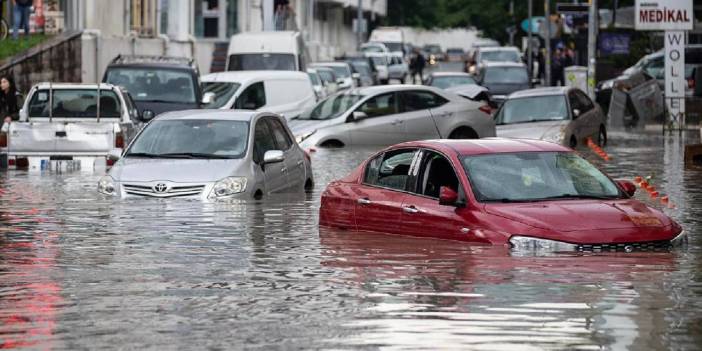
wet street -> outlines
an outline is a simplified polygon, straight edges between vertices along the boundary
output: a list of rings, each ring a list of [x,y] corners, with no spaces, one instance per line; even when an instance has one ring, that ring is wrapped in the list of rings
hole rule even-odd
[[[112,349],[446,349],[522,350],[537,349],[635,350],[700,349],[702,338],[702,170],[683,169],[683,142],[699,143],[699,134],[663,138],[659,133],[635,134],[612,132],[606,150],[614,159],[606,163],[586,148],[580,152],[615,177],[652,176],[653,182],[678,208],[664,210],[681,224],[691,236],[687,249],[673,251],[539,256],[520,256],[503,247],[474,246],[447,241],[320,230],[317,225],[320,194],[329,181],[345,175],[374,150],[370,149],[320,150],[312,156],[317,185],[312,195],[297,197],[277,197],[250,203],[203,204],[197,201],[147,199],[120,201],[99,197],[95,187],[100,174],[30,174],[19,172],[0,173],[0,349],[22,347],[45,350]],[[640,191],[636,197],[651,204],[647,194]]]

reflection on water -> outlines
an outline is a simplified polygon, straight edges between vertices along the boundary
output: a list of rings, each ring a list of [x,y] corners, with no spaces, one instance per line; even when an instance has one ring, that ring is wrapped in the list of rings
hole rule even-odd
[[[616,177],[653,176],[657,187],[669,195],[679,208],[665,210],[689,231],[689,249],[675,252],[563,255],[544,257],[515,257],[504,247],[474,246],[446,241],[323,230],[317,228],[318,195],[329,181],[347,174],[374,149],[320,150],[312,155],[317,185],[314,194],[302,198],[279,196],[251,203],[205,204],[195,201],[130,200],[122,202],[101,198],[94,192],[98,174],[31,175],[21,172],[0,173],[0,349],[24,347],[43,349],[225,348],[296,349],[579,349],[694,349],[702,345],[702,254],[699,229],[702,221],[702,170],[681,170],[680,141],[666,142],[658,135],[611,134],[608,150],[615,160],[605,164],[583,149],[584,154]],[[652,202],[640,193],[639,199]]]

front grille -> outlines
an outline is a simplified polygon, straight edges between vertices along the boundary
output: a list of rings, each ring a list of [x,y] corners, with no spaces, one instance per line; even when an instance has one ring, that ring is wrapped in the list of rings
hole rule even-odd
[[[153,186],[137,184],[123,184],[122,186],[126,194],[131,195],[152,197],[165,198],[180,197],[197,196],[201,194],[206,186],[203,185],[191,185],[173,186],[165,192],[156,192],[153,187]]]
[[[625,252],[638,251],[649,251],[668,250],[673,246],[669,240],[661,240],[659,241],[636,242],[632,243],[610,243],[588,244],[583,244],[577,245],[578,251],[621,251]]]

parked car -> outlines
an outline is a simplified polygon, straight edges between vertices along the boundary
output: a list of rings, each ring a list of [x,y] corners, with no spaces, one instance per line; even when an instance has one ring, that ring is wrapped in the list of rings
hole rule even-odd
[[[368,42],[361,45],[360,50],[363,53],[386,53],[386,54],[390,53],[390,51],[385,44],[378,42]]]
[[[6,137],[0,140],[0,148],[4,149],[6,157],[0,157],[8,164],[1,164],[0,168],[27,168],[31,171],[48,170],[58,170],[71,168],[87,171],[107,167],[107,155],[111,149],[122,147],[133,137],[139,127],[140,117],[131,97],[124,88],[107,84],[41,83],[31,88],[19,114],[19,120],[3,126]]]
[[[265,31],[261,32],[245,32],[233,35],[231,38],[228,50],[227,71],[251,70],[275,70],[306,71],[309,60],[309,55],[301,33],[296,31]]]
[[[443,51],[440,45],[436,44],[427,44],[422,47],[422,51],[429,64],[433,65],[440,61],[446,60],[446,56]]]
[[[336,76],[334,70],[328,67],[315,67],[323,83],[327,90],[329,95],[332,95],[339,91],[338,82],[339,81]]]
[[[510,94],[517,91],[531,88],[531,82],[529,78],[526,65],[519,63],[496,62],[498,63],[486,63],[478,71],[476,75],[477,84],[487,87],[490,91],[495,101],[499,104]]]
[[[377,71],[377,78],[379,84],[388,84],[389,76],[389,68],[390,64],[389,59],[389,55],[385,54],[373,53],[368,53],[366,57],[369,57]]]
[[[478,70],[479,70],[482,65],[489,62],[502,62],[523,63],[522,56],[517,47],[481,47],[476,49],[469,63],[469,73],[473,73]]]
[[[185,58],[157,56],[126,56],[120,55],[113,59],[106,69],[102,82],[124,87],[130,92],[141,115],[148,119],[163,112],[201,108],[202,102],[202,93],[199,78],[199,71],[194,60]]]
[[[514,250],[530,252],[620,250],[667,248],[684,243],[687,239],[681,226],[663,213],[632,198],[637,187],[629,181],[614,181],[576,153],[563,146],[541,141],[492,138],[490,139],[454,141],[439,140],[411,142],[392,146],[372,156],[345,178],[331,182],[322,194],[320,209],[320,226],[352,230],[437,238],[498,245],[510,245]]]
[[[99,180],[98,191],[103,194],[123,198],[142,197],[165,198],[186,197],[208,200],[260,198],[273,193],[281,193],[309,191],[313,184],[310,158],[295,142],[283,117],[267,112],[239,111],[216,111],[190,110],[163,114],[149,123],[123,153],[119,149],[111,152],[112,158],[120,158],[106,175]]]
[[[585,145],[587,138],[592,138],[593,141],[602,146],[606,145],[607,140],[606,117],[601,108],[579,89],[571,87],[547,87],[520,91],[512,94],[507,98],[495,115],[498,137],[524,138],[539,139],[573,147]]]
[[[374,85],[375,77],[371,67],[368,63],[359,61],[350,61],[349,64],[351,65],[353,73],[358,75],[357,84],[358,87],[365,87]]]
[[[406,49],[407,42],[404,35],[403,29],[399,27],[376,27],[371,33],[369,37],[369,42],[379,42],[384,44],[391,53],[398,53],[405,56],[408,52]]]
[[[444,89],[459,85],[473,84],[477,84],[475,78],[471,75],[466,73],[458,72],[431,72],[425,79],[424,85],[426,85]]]
[[[316,103],[316,97],[314,89],[307,73],[292,71],[231,71],[208,74],[202,77],[202,82],[206,101],[209,102],[204,107],[210,109],[241,109],[272,112],[283,116],[288,119],[301,113]]]
[[[437,88],[415,85],[390,85],[355,89],[332,96],[324,100],[289,123],[299,143],[303,146],[342,147],[346,145],[387,145],[404,141],[431,138],[451,138],[455,139],[489,137],[495,135],[494,119],[480,109],[482,104],[470,101]]]
[[[374,63],[372,59],[365,54],[351,54],[340,57],[336,60],[348,62],[353,68],[359,64],[363,66],[368,66],[373,81],[372,85],[379,84],[379,75],[378,70]]]
[[[465,51],[461,48],[448,48],[446,52],[446,60],[450,62],[461,62],[466,61],[466,56]]]
[[[307,73],[309,77],[316,96],[317,101],[324,99],[330,95],[327,91],[327,87],[323,83],[320,76],[316,69],[312,68],[308,68]]]
[[[355,83],[353,77],[353,73],[350,65],[346,62],[321,62],[309,65],[313,68],[320,67],[332,68],[337,79],[338,90],[343,90],[350,89],[355,87]]]
[[[399,80],[401,84],[407,82],[409,79],[409,67],[407,63],[400,54],[390,54],[388,57],[389,61],[388,72],[388,80]]]

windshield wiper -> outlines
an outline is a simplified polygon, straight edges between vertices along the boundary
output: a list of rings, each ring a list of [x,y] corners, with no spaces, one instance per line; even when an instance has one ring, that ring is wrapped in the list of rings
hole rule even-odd
[[[561,195],[553,196],[537,199],[537,201],[546,200],[569,199],[594,199],[605,200],[618,199],[620,196],[605,196],[601,195],[581,194],[563,194]]]
[[[174,158],[188,158],[209,159],[229,159],[233,158],[232,156],[203,153],[167,153],[163,154],[158,154],[157,157]]]
[[[141,99],[136,101],[141,102],[145,102],[162,103],[181,104],[193,104],[193,102],[176,101],[159,99]]]
[[[129,153],[124,156],[127,157],[136,157],[153,158],[157,158],[161,156],[158,154],[146,153],[136,152],[132,152],[134,153]]]

